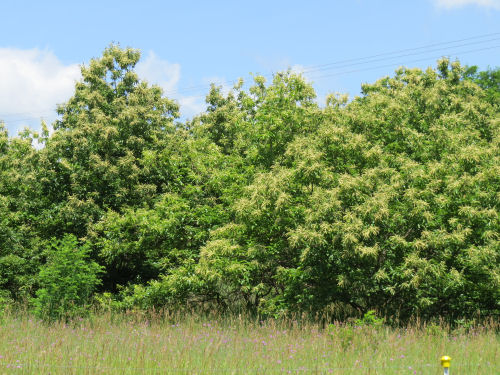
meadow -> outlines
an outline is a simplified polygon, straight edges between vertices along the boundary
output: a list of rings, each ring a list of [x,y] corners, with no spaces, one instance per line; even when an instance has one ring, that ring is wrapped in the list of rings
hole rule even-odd
[[[0,374],[309,374],[443,374],[439,359],[444,354],[452,357],[450,375],[466,374],[491,375],[500,373],[500,338],[497,324],[493,321],[472,327],[450,330],[438,324],[429,325],[414,323],[405,328],[392,328],[385,326],[360,326],[338,323],[327,325],[301,320],[274,320],[258,321],[236,316],[229,318],[201,318],[195,315],[137,314],[102,314],[68,323],[44,323],[27,314],[6,313],[0,324]]]

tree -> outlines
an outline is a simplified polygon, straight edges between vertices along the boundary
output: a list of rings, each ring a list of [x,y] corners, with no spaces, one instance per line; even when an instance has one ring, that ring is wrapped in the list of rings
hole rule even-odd
[[[171,134],[175,132],[173,121],[178,112],[177,104],[163,97],[161,88],[140,81],[133,69],[140,57],[140,52],[132,49],[122,49],[116,45],[112,45],[104,50],[102,58],[92,60],[88,67],[82,67],[82,81],[76,84],[74,96],[65,104],[59,107],[58,114],[63,117],[54,124],[54,133],[43,139],[44,147],[40,152],[41,166],[38,178],[42,183],[39,195],[48,198],[49,203],[42,214],[43,219],[42,236],[62,235],[62,233],[72,233],[85,237],[91,224],[99,220],[107,209],[119,211],[126,206],[139,206],[152,203],[155,194],[160,193],[163,187],[156,176],[145,173],[144,160],[145,153],[160,149]]]
[[[44,125],[40,135],[27,131],[12,139],[0,124],[0,297],[21,300],[38,288],[37,312],[57,319],[74,306],[78,310],[87,304],[94,288],[117,294],[117,305],[132,307],[210,305],[225,310],[243,310],[276,316],[299,311],[319,311],[335,306],[341,319],[344,313],[362,316],[372,310],[406,319],[416,314],[424,318],[440,315],[453,319],[480,311],[484,315],[499,313],[500,289],[500,139],[497,70],[482,72],[440,59],[435,70],[399,68],[394,75],[362,86],[362,95],[349,101],[347,96],[329,95],[325,109],[316,105],[314,89],[299,75],[287,72],[275,75],[269,84],[259,75],[247,91],[241,81],[227,94],[213,85],[207,97],[207,111],[184,124],[174,122],[179,113],[177,104],[162,96],[162,90],[139,79],[134,71],[140,52],[112,45],[82,70],[82,80],[76,84],[74,97],[59,108],[60,117],[51,134]],[[57,275],[88,272],[89,276],[70,281]],[[96,262],[106,267],[100,284],[96,275],[100,272]]]
[[[477,66],[471,66],[466,69],[465,73],[465,77],[471,80],[477,84],[486,91],[487,95],[487,100],[491,103],[495,105],[500,106],[500,68],[498,67],[494,69],[490,68],[484,71],[479,71]]]
[[[40,202],[30,199],[31,192],[37,188],[37,181],[33,172],[36,168],[37,160],[36,152],[33,146],[33,138],[37,135],[26,130],[20,133],[18,137],[9,138],[4,125],[0,122],[0,292],[13,299],[19,300],[28,297],[36,282],[33,276],[37,271],[40,259],[39,254],[39,246],[43,246],[41,241],[37,240],[36,235],[33,230],[33,213]]]
[[[285,157],[286,149],[296,136],[309,134],[317,128],[320,110],[313,100],[315,96],[313,88],[300,76],[287,72],[275,76],[271,84],[266,87],[264,77],[257,76],[248,93],[243,91],[241,82],[225,98],[219,88],[213,87],[207,97],[208,111],[191,123],[190,130],[195,138],[202,139],[206,137],[217,145],[224,156],[213,181],[224,182],[219,191],[223,194],[215,194],[229,214],[210,229],[214,237],[223,234],[239,233],[231,224],[224,226],[230,219],[241,215],[239,198],[248,184],[255,180],[262,181],[266,177],[265,173]],[[181,285],[176,289],[176,283],[184,283],[187,279],[192,287],[191,294],[182,292],[185,298],[190,296],[196,300],[214,300],[229,307],[230,302],[224,300],[228,293],[238,298],[243,298],[246,308],[255,309],[259,301],[251,289],[252,277],[258,280],[257,274],[261,271],[249,271],[245,267],[266,268],[268,263],[279,264],[281,260],[279,254],[270,253],[245,262],[240,255],[234,257],[221,246],[210,244],[200,243],[201,254],[199,248],[194,259],[200,262],[188,262],[189,267],[179,267],[178,271],[166,272],[160,282],[153,282],[150,294],[155,294],[157,290],[162,296],[154,299],[155,303],[161,303],[163,297],[170,302],[171,298],[164,290],[187,290]],[[252,222],[253,231],[258,233],[261,240],[269,242],[273,235],[274,228],[268,219]],[[220,261],[206,258],[208,253],[217,256]],[[273,216],[268,212],[263,212],[262,216]],[[247,232],[249,242],[254,239]],[[225,253],[219,256],[218,249]],[[233,287],[228,286],[229,282],[234,283]],[[261,247],[263,252],[268,249]],[[245,288],[249,290],[240,293]]]
[[[258,175],[235,206],[238,215],[233,223],[216,232],[201,252],[198,274],[212,280],[224,298],[240,298],[254,303],[261,311],[318,310],[332,303],[343,304],[361,312],[377,309],[389,314],[407,318],[417,313],[424,317],[469,315],[478,309],[487,312],[499,311],[498,298],[500,268],[498,204],[500,160],[498,110],[487,101],[485,91],[465,78],[463,67],[442,59],[437,70],[399,69],[394,77],[381,79],[374,84],[363,86],[364,95],[347,104],[341,99],[331,98],[316,133],[305,136],[296,131],[282,158],[276,159],[269,171]]]

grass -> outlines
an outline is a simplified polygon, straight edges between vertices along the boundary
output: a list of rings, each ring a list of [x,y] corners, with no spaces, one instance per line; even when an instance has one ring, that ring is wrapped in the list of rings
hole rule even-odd
[[[439,359],[443,354],[453,357],[449,374],[500,374],[500,339],[497,326],[493,323],[450,333],[438,326],[411,326],[405,329],[394,329],[387,327],[357,327],[350,325],[335,324],[324,329],[318,324],[293,321],[275,321],[257,322],[239,317],[220,319],[204,319],[191,315],[186,317],[157,315],[149,319],[133,314],[112,315],[104,314],[69,324],[61,323],[47,325],[25,314],[18,316],[6,314],[0,324],[0,374],[289,374],[443,374]]]

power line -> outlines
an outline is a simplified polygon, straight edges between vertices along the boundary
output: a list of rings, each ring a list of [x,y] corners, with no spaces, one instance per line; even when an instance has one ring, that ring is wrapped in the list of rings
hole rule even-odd
[[[438,59],[445,55],[441,55],[437,56],[435,55],[432,57],[428,57],[417,59],[407,61],[403,63],[394,63],[365,68],[346,71],[324,75],[318,76],[314,78],[324,78],[342,75],[357,72],[377,69],[399,65],[399,66],[411,63],[419,62]],[[500,48],[500,44],[496,45],[483,48],[476,49],[456,52],[451,54],[455,56],[459,54],[461,55],[470,53],[483,51],[495,49]]]
[[[308,77],[309,80],[328,78],[328,77],[341,76],[358,72],[373,70],[384,68],[397,66],[401,66],[413,63],[439,59],[445,55],[441,54],[406,61],[402,62],[397,62],[381,65],[351,70],[344,71],[323,75]],[[447,56],[456,56],[461,55],[500,48],[500,44],[496,45],[482,48],[470,50],[461,51],[453,52]],[[196,98],[205,97],[206,93],[202,95],[195,95],[189,97],[191,98]]]
[[[312,68],[320,68],[326,66],[345,63],[359,60],[364,59],[368,59],[375,58],[383,56],[396,54],[418,50],[425,49],[438,46],[460,43],[471,40],[478,39],[482,39],[487,37],[498,36],[500,35],[500,33],[496,32],[498,33],[485,34],[477,36],[465,38],[462,39],[445,42],[436,43],[424,46],[418,47],[399,50],[370,56],[338,61],[336,62],[318,65],[311,67]]]
[[[44,115],[43,117],[41,114],[37,114],[33,113],[34,114],[30,117],[22,118],[19,119],[19,118],[13,120],[9,120],[1,119],[2,120],[9,124],[26,121],[31,121],[37,119],[43,120]],[[29,115],[31,113],[27,112],[23,114]],[[52,112],[52,114],[55,114],[55,112]],[[47,112],[45,113],[49,113],[51,112]]]
[[[486,34],[450,41],[431,44],[419,47],[398,50],[361,57],[342,60],[324,64],[310,66],[302,72],[308,72],[325,69],[324,68],[336,65],[349,63],[349,65],[367,63],[371,62],[361,62],[361,60],[367,60],[385,56],[395,55],[407,52],[422,50],[438,46],[442,46],[451,44],[455,44],[476,39],[482,39],[494,36],[500,36],[500,33],[494,33]],[[205,89],[205,90],[211,86],[210,84],[206,84],[202,85],[198,85],[181,88],[174,90],[165,91],[165,95],[170,95],[189,92],[189,91],[201,89]],[[477,44],[492,41],[499,40],[500,38],[495,38],[484,41],[478,41],[455,46],[445,47],[444,49],[454,48],[473,44]],[[429,52],[436,51],[437,49],[419,52],[414,54],[423,54]],[[233,84],[237,83],[240,80],[238,79],[229,80],[228,83]],[[409,55],[387,57],[387,59],[392,59]],[[261,75],[265,77],[271,77],[272,73]]]
[[[31,111],[26,111],[28,112],[21,112],[4,114],[4,116],[13,116],[26,115],[35,114],[35,112]],[[43,109],[36,113],[36,115],[42,114],[46,114],[53,113],[55,112],[55,108],[54,110]]]
[[[426,54],[432,52],[452,50],[462,47],[500,41],[500,32],[495,33],[485,34],[456,40],[431,44],[423,46],[398,50],[362,57],[341,60],[324,64],[310,66],[304,69],[301,73],[313,73],[352,67],[352,66],[370,64],[397,59],[399,58]],[[441,58],[443,54],[426,57],[403,62],[395,62],[388,64],[338,72],[314,77],[308,77],[311,79],[321,79],[331,77],[394,66],[398,66],[428,60]],[[55,114],[55,112],[47,110],[42,112],[21,112],[2,115],[8,117],[19,115],[25,115],[30,117],[7,120],[9,124],[33,120],[36,118],[43,117],[43,114]],[[166,95],[185,94],[183,93],[206,91],[211,87],[211,83],[202,85],[197,85],[163,92]],[[464,51],[450,51],[449,55],[456,55],[495,49],[500,45],[495,45],[482,48]],[[229,84],[236,84],[240,78],[226,82]],[[193,98],[205,97],[207,94],[189,96]],[[261,75],[265,77],[272,77],[273,73]],[[443,47],[435,48],[439,46]]]
[[[463,47],[466,46],[479,44],[481,43],[469,43],[440,49],[434,49],[422,52],[412,53],[365,61],[356,62],[356,63],[340,65],[335,67],[330,66],[326,68],[319,69],[305,69],[299,72],[305,74],[345,68],[358,65],[362,65],[385,61],[393,60],[397,58],[420,55],[432,52],[443,51],[453,48]],[[427,57],[420,59],[412,60],[404,62],[395,62],[390,64],[382,65],[375,67],[370,67],[363,69],[351,70],[345,73],[351,73],[360,71],[371,70],[379,68],[397,65],[402,65],[410,63],[433,59],[437,59],[443,56],[445,54],[441,54],[438,56],[434,55],[431,57]],[[495,46],[472,50],[473,51],[451,51],[449,55],[455,55],[497,48],[496,44]],[[212,85],[200,86],[199,90],[188,90],[198,92],[202,90],[207,91]],[[332,76],[341,75],[344,73],[336,73],[329,75],[319,76],[322,78]],[[484,42],[500,41],[500,38],[494,38]],[[227,81],[228,84],[235,84],[239,80]],[[177,94],[182,93],[188,93],[185,90],[176,92]],[[269,78],[272,74],[262,75]],[[200,96],[191,96],[195,98]],[[170,95],[174,95],[171,92]],[[165,94],[170,94],[166,92]]]
[[[421,52],[416,52],[398,55],[390,57],[376,59],[372,59],[367,61],[341,65],[337,66],[313,69],[307,69],[302,72],[304,73],[308,73],[333,69],[336,69],[350,66],[366,64],[399,58],[403,57],[414,56],[428,53],[432,52],[443,51],[466,46],[474,45],[496,41],[500,41],[500,38],[494,38],[488,40],[477,42],[461,44],[459,45],[441,48],[436,48]]]

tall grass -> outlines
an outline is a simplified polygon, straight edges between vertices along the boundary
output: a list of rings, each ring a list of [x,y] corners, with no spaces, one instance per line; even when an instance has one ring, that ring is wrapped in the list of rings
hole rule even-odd
[[[413,325],[403,329],[337,324],[325,326],[307,321],[281,320],[254,321],[240,316],[221,318],[201,318],[195,315],[139,314],[102,314],[70,323],[58,323],[47,325],[25,314],[14,315],[7,313],[0,324],[0,374],[264,374],[443,374],[438,360],[441,355],[452,356],[451,375],[466,374],[500,374],[500,341],[497,324],[493,321],[487,324],[450,332],[444,327],[436,325]]]

